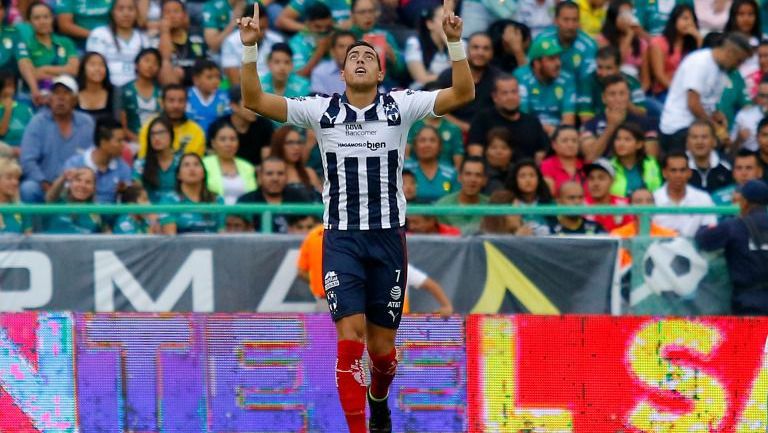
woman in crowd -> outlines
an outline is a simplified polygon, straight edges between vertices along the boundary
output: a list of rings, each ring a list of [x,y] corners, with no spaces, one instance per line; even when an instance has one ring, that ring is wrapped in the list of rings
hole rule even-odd
[[[427,83],[435,81],[441,72],[450,67],[450,61],[447,54],[445,36],[442,29],[443,11],[442,5],[429,9],[424,9],[420,18],[417,34],[408,38],[405,47],[405,60],[409,74],[414,79],[413,88],[421,88]]]
[[[642,29],[637,18],[634,14],[632,0],[613,0],[608,8],[605,21],[601,32],[597,37],[597,41],[600,46],[612,46],[620,51],[622,60],[621,71],[637,79],[648,87],[650,80],[648,65],[648,42],[643,38],[641,33]]]
[[[114,105],[114,87],[110,81],[110,74],[105,59],[101,54],[94,52],[89,52],[84,55],[78,71],[77,80],[80,89],[77,95],[78,99],[78,110],[89,114],[95,121],[100,118],[115,118]]]
[[[174,193],[166,195],[159,203],[164,204],[179,204],[210,203],[223,204],[223,199],[212,192],[207,187],[207,176],[202,160],[199,155],[192,153],[186,153],[181,158],[176,173],[176,189]],[[179,233],[215,233],[221,231],[224,227],[225,218],[224,214],[217,214],[188,212],[179,214],[164,214],[159,217],[159,221],[163,234],[173,235]]]
[[[111,83],[115,86],[120,87],[135,79],[134,61],[138,53],[144,48],[149,47],[149,41],[138,26],[137,16],[137,8],[135,0],[115,0],[109,15],[109,25],[95,28],[88,37],[86,44],[86,51],[95,51],[106,57]]]
[[[692,7],[686,4],[679,4],[673,9],[661,35],[653,37],[650,44],[649,57],[652,86],[651,90],[656,99],[663,102],[675,72],[683,58],[689,53],[699,48],[703,39],[699,31],[697,17]]]
[[[482,221],[481,226],[481,232],[485,234],[500,234],[525,236],[533,234],[532,227],[533,226],[523,223],[521,215],[500,215],[498,216],[485,216]],[[514,201],[514,194],[510,191],[503,188],[492,193],[489,199],[489,204],[500,204],[511,205]]]
[[[28,103],[17,100],[16,96],[17,82],[16,76],[8,72],[0,72],[0,140],[10,146],[14,157],[18,158],[20,154],[20,149],[21,141],[26,126],[34,115],[32,108]]]
[[[113,228],[113,234],[144,234],[151,233],[155,234],[160,233],[160,228],[155,214],[126,214],[118,216]],[[135,204],[146,205],[150,203],[146,190],[139,184],[135,183],[125,188],[121,195],[120,202],[124,204]]]
[[[316,200],[318,197],[318,192],[322,190],[322,186],[318,176],[313,170],[307,168],[304,163],[304,148],[306,144],[298,131],[294,128],[290,126],[283,126],[275,131],[272,137],[270,151],[270,155],[283,159],[285,161],[287,169],[287,180],[286,189],[293,189],[299,192],[308,200]]]
[[[759,46],[762,36],[760,16],[760,8],[756,0],[734,0],[730,9],[730,14],[724,30],[725,33],[732,32],[740,32],[749,37],[750,45],[755,48]],[[740,66],[739,71],[749,86],[748,90],[752,96],[755,90],[752,82],[748,79],[760,71],[757,49],[752,56]]]
[[[11,0],[2,0],[0,3],[0,41],[3,41],[0,44],[0,72],[11,72],[15,73],[17,70],[17,48],[19,41],[19,34],[17,26],[12,23],[9,9],[12,3]]]
[[[610,140],[613,156],[611,161],[616,173],[610,192],[613,196],[630,197],[633,191],[643,188],[653,192],[662,185],[661,169],[656,159],[651,156],[647,156],[644,149],[645,137],[644,131],[634,123],[623,123],[617,129]]]
[[[46,194],[46,202],[51,203],[80,205],[85,205],[94,203],[96,175],[92,169],[84,167],[65,171],[61,176],[54,181]],[[46,217],[44,221],[44,232],[54,234],[91,234],[103,232],[101,217],[97,214],[59,214]]]
[[[15,160],[10,158],[0,158],[0,205],[20,203],[19,192],[19,182],[22,172],[21,168]],[[31,232],[31,226],[28,219],[25,215],[8,212],[0,213],[0,234],[23,234]]]
[[[528,26],[519,22],[506,19],[497,21],[489,27],[488,32],[493,42],[494,54],[492,61],[495,66],[504,71],[512,72],[518,67],[527,64],[527,58],[526,54],[529,48],[531,41],[531,32]]]
[[[574,181],[582,183],[584,179],[582,171],[583,161],[579,156],[579,135],[578,131],[575,127],[568,125],[560,125],[555,131],[552,137],[552,149],[554,154],[544,159],[541,164],[541,170],[545,180],[550,187],[553,196],[557,196],[559,190],[562,184],[569,181]]]
[[[39,0],[29,6],[27,19],[30,23],[32,28],[31,34],[20,42],[18,53],[19,57],[18,62],[19,70],[36,105],[40,105],[46,101],[43,90],[48,91],[52,86],[52,80],[60,74],[76,75],[79,65],[79,58],[73,41],[67,37],[54,33],[54,12],[51,6]]]
[[[514,152],[511,135],[508,129],[504,127],[491,128],[487,135],[487,145],[485,151],[485,158],[487,162],[487,181],[484,193],[489,195],[498,190],[503,189],[510,173],[514,156]]]
[[[144,48],[134,59],[136,79],[124,85],[118,93],[116,108],[119,114],[121,123],[127,132],[129,141],[135,143],[139,141],[137,135],[142,125],[161,111],[160,103],[161,95],[161,90],[158,79],[162,59],[159,51],[154,48]]]
[[[545,180],[541,171],[535,161],[529,159],[521,161],[514,165],[507,181],[507,189],[513,193],[514,197],[514,205],[531,207],[543,204],[553,204],[553,199],[550,189]],[[546,217],[539,215],[523,215],[522,217],[525,224],[530,226],[531,231],[536,234],[548,234],[549,232]]]
[[[416,200],[421,203],[432,203],[446,195],[459,190],[456,170],[452,166],[441,163],[439,158],[441,153],[442,141],[436,128],[426,124],[414,138],[412,159],[406,161],[405,167],[413,173],[416,180],[417,188]]]
[[[207,173],[207,189],[223,198],[226,204],[235,204],[239,197],[256,189],[255,167],[244,159],[236,157],[239,146],[238,133],[230,123],[216,123],[209,131],[209,147],[213,149],[214,154],[206,156],[203,160],[204,166]]]
[[[174,132],[172,124],[167,118],[161,116],[153,119],[147,130],[147,140],[149,144],[146,157],[142,159],[137,159],[134,165],[134,179],[142,184],[146,190],[151,203],[157,203],[166,195],[176,190],[176,174],[180,160],[180,156],[173,149]]]

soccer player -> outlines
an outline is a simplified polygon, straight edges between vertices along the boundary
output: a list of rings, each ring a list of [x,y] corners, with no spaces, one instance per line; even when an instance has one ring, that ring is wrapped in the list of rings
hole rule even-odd
[[[378,86],[384,79],[377,51],[368,42],[356,41],[347,51],[341,74],[346,86],[346,92],[328,97],[286,98],[263,92],[257,71],[258,8],[252,16],[239,19],[239,30],[243,46],[242,88],[244,106],[266,117],[313,129],[316,134],[325,172],[323,199],[325,206],[324,218],[323,261],[324,287],[338,336],[336,376],[341,404],[351,433],[366,433],[365,416],[366,394],[371,410],[370,433],[392,432],[387,399],[397,364],[394,342],[402,311],[407,265],[404,229],[406,203],[402,188],[402,170],[408,130],[414,122],[429,115],[443,115],[473,100],[476,91],[460,37],[462,30],[462,20],[454,14],[454,0],[446,0],[443,24],[453,71],[451,87],[432,92],[408,90],[378,93]],[[371,382],[367,392],[362,358],[366,343],[371,365]]]

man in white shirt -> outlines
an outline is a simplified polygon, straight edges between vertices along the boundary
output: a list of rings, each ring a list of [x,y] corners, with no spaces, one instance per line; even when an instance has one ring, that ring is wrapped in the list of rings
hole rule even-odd
[[[349,31],[341,30],[335,32],[331,37],[330,59],[323,60],[312,70],[311,77],[311,90],[313,93],[331,95],[335,93],[344,94],[345,84],[341,77],[341,71],[346,55],[347,50],[357,39],[353,33]]]
[[[757,151],[759,147],[757,140],[757,126],[768,112],[768,81],[761,81],[758,86],[757,93],[754,99],[754,104],[741,109],[735,117],[734,124],[731,129],[731,140],[740,148],[747,149],[751,151]]]
[[[223,42],[221,48],[221,65],[225,74],[229,79],[232,85],[240,85],[240,72],[243,47],[240,38],[239,30],[236,28]],[[267,64],[267,58],[274,45],[284,41],[284,37],[269,28],[269,24],[266,12],[260,16],[260,21],[259,25],[262,30],[262,39],[258,41],[260,49],[257,67],[261,76],[265,75],[269,70]],[[253,12],[254,4],[246,6],[244,16],[252,16]]]
[[[662,173],[666,182],[663,186],[654,193],[654,200],[657,206],[679,206],[698,207],[715,206],[709,194],[687,184],[692,175],[687,155],[681,152],[671,152],[664,158]],[[714,215],[696,214],[658,214],[653,218],[653,222],[658,225],[676,230],[682,236],[693,237],[700,227],[717,224],[717,220]]]
[[[737,33],[728,33],[719,47],[695,51],[684,58],[674,75],[660,119],[661,145],[664,152],[668,152],[685,150],[685,140],[688,127],[697,119],[717,121],[724,115],[716,111],[716,105],[720,99],[728,79],[728,72],[738,68],[743,62],[751,56],[752,50],[747,37]]]

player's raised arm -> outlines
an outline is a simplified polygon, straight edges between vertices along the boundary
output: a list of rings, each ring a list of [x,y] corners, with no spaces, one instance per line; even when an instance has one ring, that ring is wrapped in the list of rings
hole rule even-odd
[[[440,90],[435,101],[434,114],[441,115],[448,113],[474,100],[475,96],[475,87],[474,83],[461,39],[461,35],[463,28],[463,23],[461,18],[454,14],[455,0],[444,0],[444,9],[443,28],[447,38],[447,47],[449,56],[452,62],[452,87]]]
[[[260,38],[261,32],[259,25],[259,8],[258,3],[254,8],[253,18],[245,16],[237,20],[241,41],[244,45],[241,74],[241,80],[242,102],[245,107],[261,115],[280,122],[285,122],[287,118],[287,104],[284,97],[264,92],[261,85],[257,71],[258,51],[257,42]]]

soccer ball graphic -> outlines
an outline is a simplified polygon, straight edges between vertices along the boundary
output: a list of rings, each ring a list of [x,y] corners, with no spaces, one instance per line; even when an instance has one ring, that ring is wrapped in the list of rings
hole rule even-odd
[[[691,242],[684,238],[677,238],[670,240],[658,241],[651,244],[646,251],[642,263],[644,285],[632,291],[631,304],[636,304],[652,294],[659,295],[670,292],[682,298],[690,298],[695,292],[702,279],[708,274],[708,263],[698,252]]]

